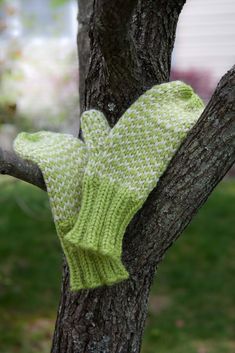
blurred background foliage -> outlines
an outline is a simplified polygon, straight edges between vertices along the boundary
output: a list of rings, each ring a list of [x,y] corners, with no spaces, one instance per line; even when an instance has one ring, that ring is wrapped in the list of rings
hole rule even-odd
[[[75,41],[77,28],[76,19],[76,1],[46,0],[3,0],[0,5],[0,44],[1,48],[0,55],[0,147],[11,148],[12,140],[20,129],[30,131],[44,129],[69,132],[77,134],[79,128],[78,123],[78,71],[77,52]]]
[[[158,271],[157,278],[152,288],[142,353],[235,353],[235,239],[234,235],[235,189],[234,179],[227,177],[213,194],[192,223],[169,251]],[[70,132],[77,136],[79,127],[77,51],[76,44],[77,22],[77,0],[0,0],[0,147],[11,148],[13,139],[20,130],[35,131],[41,129]],[[49,353],[59,297],[62,260],[61,251],[52,220],[46,194],[33,187],[7,177],[0,176],[0,349],[0,353]],[[204,37],[199,36],[198,22],[201,29],[210,0],[195,0],[188,0],[189,8],[183,11],[173,55],[171,80],[180,79],[190,84],[204,100],[208,101],[219,78],[221,69],[220,64],[214,66],[209,54],[196,46],[199,59],[204,61],[199,64],[190,50],[193,42],[198,40],[202,46],[207,42],[203,37],[215,38],[213,23],[228,23],[233,10],[230,0],[223,1],[223,11],[218,10],[218,1],[210,11],[212,16],[205,20]],[[230,56],[224,50],[224,67],[228,64]],[[222,40],[217,35],[218,54]],[[189,48],[183,43],[190,42]]]

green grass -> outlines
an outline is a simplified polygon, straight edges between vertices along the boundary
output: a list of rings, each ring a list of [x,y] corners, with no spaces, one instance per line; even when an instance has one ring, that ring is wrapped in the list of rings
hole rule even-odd
[[[235,181],[224,181],[214,192],[205,205],[200,211],[192,223],[176,243],[169,250],[163,262],[159,267],[157,278],[152,289],[152,296],[150,302],[150,312],[145,334],[143,353],[230,353],[235,352],[235,229]]]
[[[177,242],[171,247],[159,268],[156,280],[153,286],[150,301],[150,307],[144,339],[142,353],[235,353],[235,279],[235,181],[224,181],[216,190],[191,224]],[[1,178],[0,185],[0,353],[48,353],[54,324],[56,310],[58,303],[61,272],[61,254],[60,247],[52,222],[46,194],[35,188],[25,184]]]
[[[3,180],[0,184],[0,299],[0,353],[47,353],[53,327],[55,314],[59,298],[59,288],[61,260],[59,243],[55,235],[54,226],[52,222],[46,194],[39,190],[23,183],[7,182]]]

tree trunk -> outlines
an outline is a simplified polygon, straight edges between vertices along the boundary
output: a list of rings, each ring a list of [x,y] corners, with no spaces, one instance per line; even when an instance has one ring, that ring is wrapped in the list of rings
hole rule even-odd
[[[129,225],[124,238],[123,249],[123,261],[130,274],[130,279],[117,285],[72,293],[69,289],[69,275],[67,265],[64,265],[60,302],[51,352],[56,353],[139,353],[146,316],[149,293],[155,271],[167,249],[182,232],[198,209],[205,201],[213,189],[235,161],[235,66],[225,75],[198,122],[191,131],[171,162],[168,168],[142,208]],[[125,110],[140,94],[155,84],[168,81],[170,72],[171,53],[173,48],[177,21],[185,0],[79,0],[79,23],[78,46],[80,66],[80,89],[81,111],[94,107],[104,112],[112,126],[114,125]],[[6,173],[35,184],[45,190],[45,185],[40,170],[32,163],[23,161],[11,153],[0,151],[0,173]]]

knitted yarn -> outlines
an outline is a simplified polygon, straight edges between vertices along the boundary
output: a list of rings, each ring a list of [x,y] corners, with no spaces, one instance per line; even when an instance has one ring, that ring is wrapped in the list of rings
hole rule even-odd
[[[159,179],[166,169],[173,156],[188,132],[199,118],[204,106],[200,98],[193,92],[192,88],[181,82],[177,81],[155,86],[143,94],[123,115],[99,147],[90,155],[82,183],[83,196],[81,209],[76,223],[72,230],[66,235],[66,240],[78,247],[95,252],[101,253],[115,259],[121,259],[123,236],[126,228],[133,216],[141,207],[152,189],[156,186]],[[89,111],[82,114],[82,125],[83,129],[95,122],[94,118],[98,112]]]
[[[127,278],[128,274],[120,261],[112,260],[98,253],[93,253],[84,249],[77,248],[65,241],[65,236],[73,227],[77,218],[81,203],[81,194],[82,180],[88,157],[88,152],[84,143],[78,139],[70,135],[43,131],[34,134],[20,133],[14,142],[14,149],[22,158],[30,160],[36,163],[42,171],[47,188],[50,203],[57,232],[68,263],[70,275],[70,286],[71,290],[75,290],[98,287],[105,284],[110,285]],[[95,121],[96,128],[92,131],[88,131],[86,136],[91,149],[99,145],[100,141],[106,136],[109,130],[107,123],[97,126]],[[99,134],[94,133],[94,131],[99,132]]]

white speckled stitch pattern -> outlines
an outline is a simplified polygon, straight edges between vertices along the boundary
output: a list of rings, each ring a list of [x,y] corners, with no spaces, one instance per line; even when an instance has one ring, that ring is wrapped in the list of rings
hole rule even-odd
[[[97,287],[105,284],[109,285],[120,281],[128,277],[128,274],[120,261],[113,261],[99,253],[95,254],[90,252],[73,246],[65,241],[65,236],[70,229],[74,226],[81,204],[81,197],[82,181],[88,157],[88,153],[87,148],[83,142],[76,138],[70,135],[42,131],[32,134],[24,133],[20,133],[14,142],[14,150],[23,158],[32,161],[39,166],[43,174],[58,235],[68,263],[70,271],[70,284],[72,290]],[[100,122],[97,120],[91,123],[95,129],[84,130],[90,152],[96,146],[100,145],[102,139],[108,134],[110,129],[106,121],[103,117],[102,112],[97,114],[103,118]]]
[[[176,81],[155,86],[137,99],[123,115],[108,135],[97,148],[93,149],[90,155],[83,180],[83,200],[78,220],[72,230],[66,235],[66,239],[72,244],[81,248],[106,254],[111,258],[122,258],[122,240],[127,226],[136,212],[143,204],[150,192],[155,186],[188,132],[198,119],[202,112],[204,106],[200,98],[193,92],[192,88],[182,82]],[[92,120],[98,120],[99,112],[93,110],[83,113],[82,118],[82,128],[86,130]]]
[[[200,115],[204,106],[200,98],[193,92],[192,88],[181,82],[178,81],[155,86],[144,94],[126,111],[113,129],[105,141],[102,149],[90,159],[86,171],[86,175],[96,175],[103,179],[107,179],[114,183],[133,191],[141,199],[145,199],[146,197],[153,188],[182,141],[190,129],[195,123]]]

